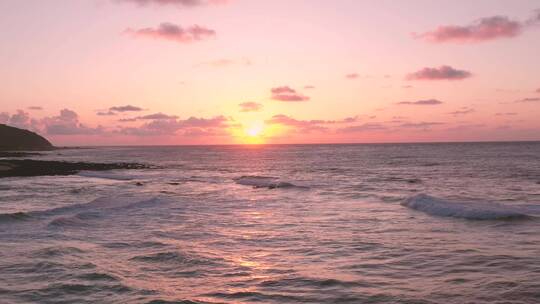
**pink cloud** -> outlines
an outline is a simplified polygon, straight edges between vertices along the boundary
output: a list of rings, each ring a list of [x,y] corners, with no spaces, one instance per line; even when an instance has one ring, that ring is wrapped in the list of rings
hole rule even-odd
[[[469,71],[456,69],[447,65],[443,65],[435,68],[426,67],[416,72],[407,75],[406,78],[408,80],[462,80],[471,77],[472,75]]]
[[[36,119],[31,119],[29,113],[22,110],[17,110],[15,114],[11,115],[5,112],[0,114],[0,122],[18,128],[29,129],[33,131],[39,131],[39,123]]]
[[[94,128],[86,126],[79,121],[79,117],[77,113],[71,110],[67,109],[61,110],[59,115],[42,119],[42,122],[44,126],[45,133],[51,135],[96,135],[103,134],[105,130],[100,126]]]
[[[399,105],[438,105],[443,103],[443,102],[436,99],[428,99],[426,100],[408,101],[406,101],[398,102]]]
[[[154,113],[156,114],[151,114],[137,117],[137,119],[142,120],[169,120],[178,118],[178,116],[174,115],[169,115],[162,113]]]
[[[539,87],[536,91],[536,93],[540,93],[540,89]]]
[[[295,128],[298,132],[299,131],[303,133],[308,133],[314,131],[324,131],[329,129],[321,125],[323,121],[315,120],[298,120],[283,114],[274,115],[271,119],[265,121],[268,124],[277,124]]]
[[[353,123],[359,120],[357,116],[351,117],[347,117],[343,119],[339,120],[299,120],[283,114],[273,115],[273,117],[265,122],[268,124],[277,124],[294,128],[298,132],[308,133],[314,131],[326,131],[330,129],[326,126],[332,125]]]
[[[170,115],[162,114],[170,119],[154,119],[137,127],[123,127],[115,132],[125,135],[138,136],[160,136],[167,135],[169,136],[179,134],[179,135],[192,136],[195,134],[206,134],[221,135],[225,134],[224,129],[229,127],[229,119],[223,116],[218,116],[211,118],[204,118],[190,117],[184,120],[177,119],[175,115]]]
[[[308,101],[310,98],[306,96],[299,94],[293,89],[287,86],[283,86],[279,87],[276,87],[271,89],[272,97],[272,99],[280,101],[289,102],[295,102]]]
[[[208,39],[216,36],[216,31],[198,25],[194,25],[184,29],[178,25],[166,22],[161,24],[156,28],[149,28],[133,29],[129,28],[125,30],[125,33],[138,37],[148,37],[156,39],[162,39],[174,41],[180,43],[189,43]]]
[[[337,132],[342,133],[357,133],[373,131],[384,131],[388,129],[388,127],[379,123],[367,123],[360,125],[350,126],[338,129],[337,128]]]
[[[101,116],[115,116],[116,114],[115,112],[111,111],[100,111],[99,113],[98,111],[96,115]]]
[[[532,97],[534,98],[524,98],[516,101],[516,103],[520,103],[535,102],[539,102],[540,100],[540,98],[536,97]]]
[[[471,108],[465,107],[464,107],[459,110],[454,111],[447,114],[449,114],[455,116],[464,115],[469,114],[475,112],[475,110]]]
[[[124,106],[114,106],[110,108],[109,107],[109,111],[116,112],[134,112],[143,111],[143,109],[139,107],[130,105],[126,105]]]
[[[304,89],[315,89],[315,86],[311,85],[306,85],[305,84]],[[539,90],[540,92],[540,89]]]
[[[399,127],[404,128],[420,129],[424,130],[428,130],[435,126],[443,125],[446,123],[440,122],[419,122],[415,123],[411,122],[407,122],[400,125]]]
[[[30,110],[43,110],[43,107],[39,106],[31,106],[27,108]]]
[[[424,40],[428,42],[439,43],[453,42],[458,43],[471,43],[480,42],[504,38],[510,38],[520,35],[525,26],[526,25],[518,21],[514,21],[504,16],[494,16],[492,17],[483,18],[472,24],[464,26],[449,25],[445,26],[440,26],[435,30],[415,35],[416,38]]]
[[[355,79],[359,77],[359,74],[357,73],[348,73],[350,74],[346,74],[345,77],[349,79]]]
[[[239,105],[241,109],[241,112],[255,112],[260,111],[263,107],[263,105],[259,103],[253,102],[243,102],[245,103],[240,103]]]

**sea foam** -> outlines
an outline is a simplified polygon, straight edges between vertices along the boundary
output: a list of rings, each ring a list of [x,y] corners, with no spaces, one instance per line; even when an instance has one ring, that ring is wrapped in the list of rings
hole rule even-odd
[[[437,216],[452,217],[476,220],[514,219],[521,218],[525,218],[532,216],[525,207],[513,206],[507,206],[495,203],[485,202],[461,202],[451,201],[434,197],[424,194],[420,194],[407,198],[401,205],[412,209],[424,212],[431,215]]]
[[[292,187],[301,188],[308,188],[304,186],[299,186],[289,182],[282,181],[275,177],[257,176],[241,176],[234,181],[239,184],[244,185],[251,186],[255,188],[267,188],[271,189],[278,188],[294,188]]]

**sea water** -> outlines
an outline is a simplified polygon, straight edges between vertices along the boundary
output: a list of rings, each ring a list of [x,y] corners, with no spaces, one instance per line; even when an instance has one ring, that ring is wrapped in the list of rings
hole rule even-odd
[[[115,147],[51,151],[34,159],[105,162],[136,162],[151,165],[149,169],[84,172],[70,176],[49,176],[0,179],[0,303],[445,303],[540,303],[540,143],[450,143],[440,144],[323,145],[276,145],[177,147]]]

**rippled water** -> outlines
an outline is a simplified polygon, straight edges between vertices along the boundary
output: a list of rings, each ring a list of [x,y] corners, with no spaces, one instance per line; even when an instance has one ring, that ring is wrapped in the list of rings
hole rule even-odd
[[[155,165],[154,169],[102,172],[83,172],[75,176],[0,179],[0,303],[406,303],[540,303],[540,143],[470,144],[346,145],[109,148],[57,151],[35,158],[116,162],[131,161]]]

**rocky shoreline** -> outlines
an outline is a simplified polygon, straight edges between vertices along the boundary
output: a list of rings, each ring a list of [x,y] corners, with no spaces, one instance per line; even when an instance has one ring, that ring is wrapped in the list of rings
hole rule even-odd
[[[72,175],[84,170],[97,171],[103,171],[119,169],[141,169],[148,168],[147,165],[135,163],[102,163],[80,162],[52,161],[25,159],[4,159],[0,161],[0,178],[11,177],[25,177],[36,176],[59,175]]]

